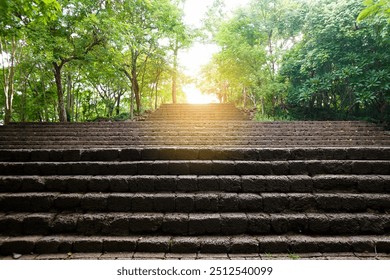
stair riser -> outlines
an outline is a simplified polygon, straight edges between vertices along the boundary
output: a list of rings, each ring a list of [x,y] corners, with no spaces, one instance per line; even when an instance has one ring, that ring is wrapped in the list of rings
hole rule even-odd
[[[182,214],[178,215],[148,214],[117,214],[96,214],[48,215],[21,215],[17,217],[3,217],[0,221],[1,234],[13,236],[24,235],[72,234],[90,236],[117,236],[142,235],[157,234],[163,236],[169,235],[192,236],[218,236],[248,234],[274,235],[281,234],[306,234],[331,236],[338,235],[390,234],[390,219],[388,215],[372,215],[334,214],[324,215],[319,214],[286,216],[287,215],[247,214]]]
[[[62,149],[54,150],[47,149],[37,150],[0,150],[0,161],[7,162],[16,162],[21,161],[25,162],[34,161],[57,162],[94,161],[129,161],[152,160],[241,160],[264,161],[321,160],[390,160],[390,148],[311,148],[259,149],[223,149],[201,148],[161,148],[157,147],[154,148],[114,149],[82,149],[66,150]]]
[[[31,252],[51,254],[75,252],[155,252],[188,253],[260,253],[268,254],[277,253],[310,253],[314,252],[325,253],[355,252],[390,253],[390,240],[382,238],[369,236],[358,238],[350,238],[344,237],[337,240],[334,238],[304,238],[299,236],[281,237],[277,239],[261,236],[246,236],[235,238],[226,237],[214,238],[201,238],[186,237],[178,238],[166,236],[158,238],[145,236],[144,238],[134,237],[129,237],[111,238],[107,237],[85,238],[72,238],[60,237],[48,238],[38,236],[24,239],[10,238],[0,243],[0,254],[7,255],[16,252],[24,254],[30,254]]]
[[[105,193],[137,193],[175,192],[180,193],[203,192],[243,193],[321,193],[340,192],[340,196],[344,193],[390,193],[390,176],[366,175],[362,176],[356,175],[324,175],[312,177],[304,175],[284,176],[147,176],[48,176],[44,177],[32,176],[8,176],[0,177],[0,192],[29,192],[94,193],[98,192]]]
[[[214,162],[208,161],[186,162],[160,161],[162,162],[119,162],[115,163],[95,162],[63,163],[0,163],[0,175],[109,175],[305,175],[328,174],[365,174],[390,175],[390,161],[298,161],[282,162],[278,161],[272,162],[254,162],[238,161]]]
[[[0,196],[0,210],[7,212],[22,212],[67,211],[86,212],[90,211],[131,212],[163,212],[192,213],[196,212],[203,213],[242,212],[280,213],[322,212],[326,213],[349,212],[390,212],[390,195],[383,195],[319,194],[315,195],[299,194],[226,194],[222,195],[217,193],[201,194],[180,194],[176,195],[164,194],[85,194],[72,194],[68,195],[62,194],[54,194],[29,193],[20,195],[12,194],[4,194]]]

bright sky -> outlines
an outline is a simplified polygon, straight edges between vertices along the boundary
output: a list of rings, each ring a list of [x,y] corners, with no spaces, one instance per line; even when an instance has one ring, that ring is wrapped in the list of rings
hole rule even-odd
[[[216,45],[208,44],[195,43],[190,49],[182,51],[179,55],[179,63],[184,69],[186,74],[193,77],[197,76],[200,70],[201,66],[207,64],[210,60],[213,54],[217,52],[218,48]],[[214,0],[186,0],[185,5],[185,23],[194,27],[201,27],[201,21],[205,16],[207,10],[212,4]],[[188,103],[208,103],[217,101],[215,96],[205,96],[196,88],[194,84],[190,84],[182,88],[186,94]],[[226,8],[231,11],[248,3],[250,0],[224,0]]]
[[[189,75],[196,75],[199,70],[201,65],[207,64],[211,60],[212,54],[218,51],[218,47],[214,45],[207,45],[199,43],[196,43],[189,49],[181,52],[179,56],[180,64],[185,67],[186,73]],[[191,26],[196,27],[201,27],[201,21],[204,17],[208,9],[212,4],[214,0],[186,0],[185,5],[185,23]],[[226,8],[231,11],[238,7],[248,4],[249,0],[224,0]]]

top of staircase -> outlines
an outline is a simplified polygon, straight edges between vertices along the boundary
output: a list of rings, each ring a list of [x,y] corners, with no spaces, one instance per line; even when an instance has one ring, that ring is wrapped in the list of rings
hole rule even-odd
[[[232,104],[209,104],[203,105],[181,104],[164,104],[145,121],[139,122],[109,122],[87,123],[16,123],[5,126],[0,126],[0,149],[56,149],[125,148],[152,146],[156,147],[196,147],[249,148],[328,147],[390,147],[390,135],[380,127],[367,122],[351,121],[305,121],[283,122],[261,122],[249,121],[246,115],[240,111]]]
[[[248,116],[247,116],[236,108],[233,104],[227,103],[226,104],[220,103],[214,103],[210,104],[163,104],[159,109],[149,116],[148,120],[155,121],[185,120],[234,120],[238,121],[243,120],[249,120]]]

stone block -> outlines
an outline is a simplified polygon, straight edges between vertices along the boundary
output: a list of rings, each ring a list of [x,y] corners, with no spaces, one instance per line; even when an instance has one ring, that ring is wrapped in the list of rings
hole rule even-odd
[[[130,228],[130,232],[141,233],[151,233],[159,231],[161,228],[163,220],[163,214],[145,213],[141,213],[143,214],[135,214],[129,217]]]
[[[173,237],[171,242],[170,251],[172,253],[195,253],[199,251],[200,250],[201,242],[198,237]]]
[[[194,200],[195,210],[201,212],[217,212],[218,210],[218,195],[209,193],[210,194],[197,194],[194,196]]]
[[[218,195],[218,210],[222,212],[237,212],[239,209],[239,199],[237,194],[233,193],[222,193]]]
[[[258,194],[238,194],[239,207],[241,211],[248,212],[258,212],[263,210],[263,204],[262,197]]]
[[[177,179],[177,190],[181,192],[193,192],[198,191],[198,181],[197,176],[187,175],[185,176],[178,176]]]
[[[286,211],[289,207],[289,200],[288,195],[284,194],[264,193],[263,195],[262,193],[263,203],[263,209],[265,213],[277,213]]]
[[[281,237],[267,236],[262,236],[257,238],[257,239],[259,243],[259,252],[262,253],[268,254],[279,253],[284,253],[289,252],[289,243],[286,239],[286,238]]]
[[[103,222],[101,224],[102,226],[101,231],[103,235],[118,236],[127,236],[129,235],[130,227],[129,216],[124,214],[115,214],[113,215],[107,216]]]
[[[24,234],[29,235],[44,235],[48,234],[50,230],[50,226],[51,222],[54,217],[54,214],[29,214],[24,218],[23,223],[23,230]]]
[[[233,161],[221,161],[217,160],[219,161],[213,161],[212,168],[212,172],[213,174],[224,175],[232,175],[236,174],[235,162]]]
[[[57,209],[66,210],[73,209],[71,210],[78,209],[79,209],[81,205],[80,194],[61,194],[54,199],[54,207]]]
[[[209,236],[208,236],[204,238],[201,238],[200,251],[202,254],[214,254],[212,253],[218,254],[225,253],[229,252],[231,246],[230,241],[230,237]]]
[[[164,213],[169,212],[173,212],[175,209],[175,196],[170,194],[162,194],[156,193],[158,194],[153,194],[153,210],[156,212],[162,212]]]
[[[88,212],[89,211],[105,211],[107,208],[107,194],[93,193],[88,193],[84,195],[80,195],[79,199],[81,200],[80,205],[83,210]]]
[[[170,173],[170,166],[169,161],[162,161],[158,160],[160,161],[155,161],[153,162],[151,167],[152,171],[153,172],[149,174],[158,175],[169,175]],[[139,168],[142,168],[142,166],[139,166]]]
[[[133,194],[126,194],[120,193],[122,194],[110,194],[107,199],[107,209],[108,211],[121,212],[127,212],[132,210],[132,200]]]
[[[5,255],[9,255],[14,253],[23,254],[29,254],[34,251],[36,242],[41,238],[38,236],[27,236],[23,237],[10,237],[2,242],[0,249],[0,254]]]
[[[60,239],[57,237],[49,236],[45,236],[37,241],[35,247],[35,252],[39,254],[54,254],[59,252],[59,247],[61,243]]]
[[[315,214],[309,213],[311,214],[306,214],[308,219],[308,228],[310,232],[317,234],[324,234],[328,232],[330,228],[330,223],[329,219],[326,215],[322,214]]]
[[[178,193],[175,198],[175,210],[179,212],[181,212],[188,213],[193,211],[195,206],[194,195],[192,194],[182,194]]]
[[[129,149],[122,149],[119,153],[119,157],[120,161],[137,161],[141,160],[141,156],[142,150],[140,149],[135,148],[131,148]]]
[[[247,236],[243,237],[234,237],[231,239],[231,243],[230,252],[234,254],[241,253],[258,253],[259,251],[259,243],[257,239],[253,237]]]
[[[219,177],[217,176],[198,176],[197,182],[198,184],[198,191],[205,192],[214,191],[218,191],[219,189]]]
[[[167,234],[182,235],[187,235],[188,233],[188,224],[189,218],[188,214],[178,213],[175,213],[171,214],[166,214],[164,217],[162,225],[162,232],[163,232]]]
[[[106,218],[104,214],[86,214],[79,216],[77,223],[77,232],[80,234],[89,236],[94,235],[100,235],[102,230],[103,225],[105,222]]]
[[[213,163],[210,161],[189,161],[189,163],[190,173],[196,175],[214,175],[213,170]]]
[[[218,214],[190,214],[189,217],[189,228],[188,230],[190,235],[216,234],[217,234],[221,232],[220,223],[220,215]]]
[[[103,238],[103,251],[106,252],[134,252],[136,249],[137,244],[139,237],[131,237],[128,236],[124,237],[107,237]]]
[[[139,169],[138,171],[139,165],[137,162],[118,162],[120,163],[113,164],[111,165],[113,170],[109,171],[107,175],[132,175],[136,175],[140,174]],[[145,171],[150,171],[150,170],[149,166],[143,166],[145,169]],[[151,174],[150,172],[147,174]]]
[[[87,237],[89,238],[82,239],[78,239],[73,242],[73,247],[72,245],[73,252],[80,252],[84,253],[93,252],[102,252],[103,248],[103,240],[99,238]]]
[[[169,251],[170,241],[171,241],[171,237],[158,236],[154,236],[152,237],[143,237],[138,240],[138,243],[137,250],[141,252],[164,252],[164,253]]]
[[[222,213],[221,216],[221,233],[224,234],[242,234],[246,232],[247,230],[247,216],[244,214],[239,213],[227,214]]]
[[[248,213],[247,215],[248,219],[248,232],[252,234],[269,234],[271,231],[271,220],[269,215],[263,214],[252,213]]]
[[[169,169],[167,174],[174,175],[186,175],[190,174],[190,168],[188,162],[182,161],[170,161],[169,164]]]
[[[136,193],[132,198],[132,210],[136,212],[149,212],[153,211],[153,197],[148,195],[140,194]]]
[[[57,215],[51,223],[50,228],[51,232],[61,234],[69,233],[73,233],[76,232],[79,215],[75,214],[69,214],[65,215],[61,214]]]
[[[219,176],[219,188],[221,191],[228,192],[233,192],[237,193],[242,192],[241,178],[237,176]]]
[[[172,192],[176,191],[177,187],[177,176],[157,176],[156,178],[154,187],[156,191]]]

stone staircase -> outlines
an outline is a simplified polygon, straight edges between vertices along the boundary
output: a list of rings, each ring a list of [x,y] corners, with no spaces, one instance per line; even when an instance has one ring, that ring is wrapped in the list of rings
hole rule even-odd
[[[245,253],[290,254],[319,253],[390,253],[390,136],[380,128],[364,122],[286,122],[258,123],[249,121],[231,105],[165,105],[143,122],[63,124],[13,124],[0,128],[0,254],[46,254],[102,252],[139,252],[241,254]]]

